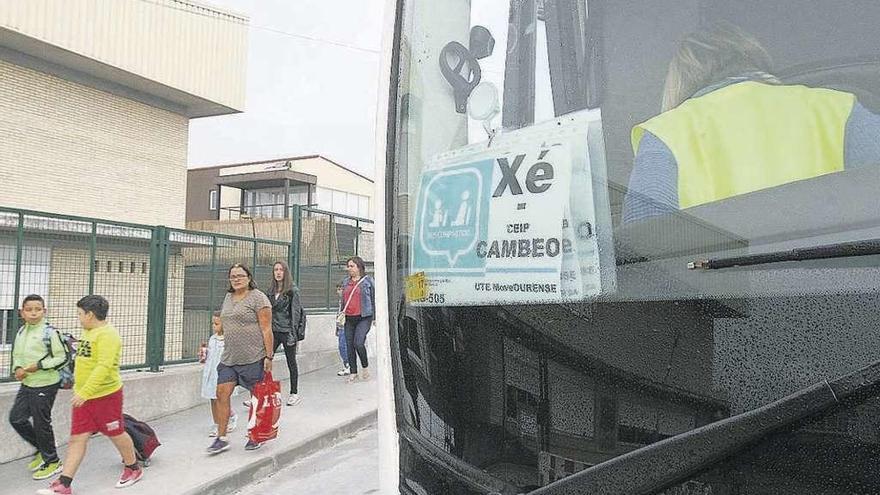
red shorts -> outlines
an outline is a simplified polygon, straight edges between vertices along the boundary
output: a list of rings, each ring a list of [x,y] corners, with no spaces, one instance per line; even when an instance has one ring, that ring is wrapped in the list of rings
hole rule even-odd
[[[122,413],[123,391],[121,389],[109,395],[85,401],[81,406],[72,408],[71,425],[71,435],[99,432],[110,438],[124,433],[124,421]]]

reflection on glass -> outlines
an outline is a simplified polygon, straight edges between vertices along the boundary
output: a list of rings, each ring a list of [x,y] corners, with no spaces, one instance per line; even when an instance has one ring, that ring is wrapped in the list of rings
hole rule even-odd
[[[880,135],[880,118],[860,105],[852,93],[828,89],[783,84],[773,73],[771,57],[757,40],[734,25],[720,23],[711,28],[688,35],[680,44],[669,66],[663,93],[662,114],[634,127],[632,136],[635,163],[624,208],[624,221],[632,221],[725,199],[729,197],[880,162],[880,149],[871,138]]]

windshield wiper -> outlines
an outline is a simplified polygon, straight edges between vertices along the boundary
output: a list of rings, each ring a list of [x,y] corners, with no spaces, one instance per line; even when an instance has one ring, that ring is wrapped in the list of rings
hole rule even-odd
[[[827,411],[845,400],[854,403],[876,395],[880,386],[880,360],[860,370],[831,381],[824,380],[784,398],[761,407],[678,435],[615,458],[531,492],[529,495],[601,494],[606,495],[648,495],[681,484],[716,463],[738,452],[770,434],[795,424],[800,421]]]
[[[737,266],[748,266],[790,261],[798,261],[874,255],[880,254],[880,238],[871,240],[855,241],[825,245],[759,254],[695,261],[687,264],[690,270],[698,269],[709,270],[727,268]]]

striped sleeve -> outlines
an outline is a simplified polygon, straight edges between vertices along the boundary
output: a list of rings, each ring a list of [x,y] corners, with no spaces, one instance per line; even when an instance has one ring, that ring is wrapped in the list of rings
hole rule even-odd
[[[851,169],[880,165],[880,116],[872,112],[856,101],[846,125],[845,132],[845,169]]]
[[[677,171],[677,164],[671,151],[660,139],[650,132],[645,131],[640,141],[623,206],[623,223],[629,223],[678,210]]]

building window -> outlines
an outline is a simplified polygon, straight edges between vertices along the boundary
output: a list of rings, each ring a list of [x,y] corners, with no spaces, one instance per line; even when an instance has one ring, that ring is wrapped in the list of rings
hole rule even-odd
[[[369,218],[369,197],[365,195],[361,195],[353,193],[319,187],[316,187],[316,201],[318,208],[340,214],[365,218]]]
[[[309,206],[309,185],[292,185],[290,188],[289,202],[290,206],[295,205]]]
[[[358,209],[357,216],[364,218],[370,218],[369,205],[369,198],[366,196],[358,196]]]
[[[23,246],[18,256],[16,246],[0,244],[0,348],[6,351],[6,345],[11,344],[18,329],[14,324],[14,316],[18,311],[25,296],[29,294],[39,294],[45,297],[49,295],[49,268],[51,256],[51,248],[36,246],[29,243]],[[18,300],[15,300],[16,288],[16,282],[15,275],[17,262],[20,263],[20,277],[18,289]],[[18,326],[24,323],[19,319]]]
[[[209,193],[209,210],[214,211],[218,210],[218,201],[219,191],[215,190],[211,190]]]
[[[285,214],[285,203],[284,190],[280,188],[264,188],[244,191],[244,212],[253,217],[276,218],[284,218]]]
[[[347,193],[343,191],[332,190],[332,205],[330,211],[343,214],[347,213],[346,209],[347,197]]]
[[[353,216],[358,216],[358,199],[359,195],[348,193],[347,198],[346,205],[344,213]]]

